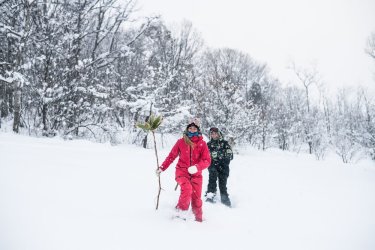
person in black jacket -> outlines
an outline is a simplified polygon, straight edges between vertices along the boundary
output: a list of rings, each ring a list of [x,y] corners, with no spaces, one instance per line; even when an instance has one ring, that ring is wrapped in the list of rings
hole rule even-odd
[[[217,183],[217,179],[219,182],[219,186],[221,202],[226,206],[231,207],[231,202],[227,190],[227,180],[229,176],[229,165],[231,160],[233,160],[233,154],[232,149],[228,142],[224,139],[221,133],[218,128],[214,127],[210,129],[210,140],[207,144],[210,151],[211,159],[211,164],[208,169],[209,171],[209,180],[206,195],[206,201],[208,202],[215,203],[216,199]]]

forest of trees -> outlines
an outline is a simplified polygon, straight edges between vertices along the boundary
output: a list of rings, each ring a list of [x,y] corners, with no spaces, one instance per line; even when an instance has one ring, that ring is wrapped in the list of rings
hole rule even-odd
[[[318,72],[294,65],[290,68],[295,74],[298,83],[285,88],[277,78],[270,75],[268,65],[258,62],[248,54],[231,48],[213,49],[206,46],[198,32],[187,21],[174,30],[168,28],[159,17],[133,18],[135,3],[131,1],[100,0],[0,0],[0,127],[11,123],[14,131],[18,133],[22,131],[31,135],[70,138],[91,138],[101,142],[122,143],[125,134],[128,142],[141,145],[146,135],[134,125],[143,121],[153,112],[165,117],[159,133],[181,133],[190,117],[195,116],[201,119],[201,127],[205,133],[210,126],[218,126],[232,143],[246,143],[263,150],[272,147],[293,151],[305,150],[320,159],[330,150],[336,152],[344,162],[350,162],[359,154],[366,155],[375,160],[375,99],[364,89],[350,90],[341,88],[334,97],[328,94]],[[375,60],[375,33],[369,39],[365,52]]]

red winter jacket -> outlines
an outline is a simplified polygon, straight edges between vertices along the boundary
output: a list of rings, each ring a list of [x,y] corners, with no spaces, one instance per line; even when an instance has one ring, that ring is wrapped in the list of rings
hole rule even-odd
[[[195,144],[193,148],[186,144],[183,138],[179,139],[174,146],[169,154],[166,158],[161,167],[163,171],[167,169],[177,156],[179,156],[178,162],[176,166],[177,169],[186,170],[187,172],[187,168],[193,165],[196,165],[198,170],[198,174],[203,170],[209,166],[211,162],[210,153],[206,143],[201,136],[196,136],[191,138],[192,142]]]

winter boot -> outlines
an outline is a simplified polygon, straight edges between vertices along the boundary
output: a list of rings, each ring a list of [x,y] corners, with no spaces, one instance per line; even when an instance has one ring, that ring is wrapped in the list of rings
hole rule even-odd
[[[221,194],[221,203],[229,207],[231,207],[231,202],[229,198],[228,194]]]
[[[174,213],[172,217],[176,219],[180,219],[186,221],[188,217],[189,212],[187,211],[189,210],[182,210],[178,208],[175,208]]]
[[[216,201],[215,202],[216,193],[208,192],[208,194],[207,192],[205,196],[206,198],[206,202],[215,203]]]
[[[198,222],[203,222],[203,219],[200,217],[198,217],[194,220]]]

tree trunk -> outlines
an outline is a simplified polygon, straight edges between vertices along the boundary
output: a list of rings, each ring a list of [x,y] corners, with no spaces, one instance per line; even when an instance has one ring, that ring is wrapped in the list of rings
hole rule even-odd
[[[5,86],[5,82],[1,84],[0,87],[0,129],[1,127],[1,120],[3,116],[3,111],[2,113],[3,108],[3,104],[5,100],[4,98]]]
[[[307,112],[310,113],[310,107],[309,96],[309,92],[308,87],[309,85],[306,86],[305,84],[306,99],[307,108]]]
[[[43,130],[46,131],[48,130],[47,121],[47,111],[48,107],[47,104],[43,104],[42,111],[42,116],[43,126]]]
[[[20,114],[21,108],[21,88],[19,87],[18,86],[15,92],[14,99],[14,115],[13,130],[14,132],[19,133],[20,120],[21,112]]]
[[[142,141],[142,144],[143,148],[147,148],[147,139],[148,141],[147,137],[148,139],[148,134],[146,134]]]
[[[262,150],[265,151],[266,147],[266,131],[265,126],[263,123],[262,132]]]
[[[2,115],[1,109],[2,111],[2,102],[3,102],[1,98],[0,99],[0,129],[2,125],[1,123]],[[0,94],[1,96],[1,92]]]
[[[146,134],[142,142],[144,148],[148,147],[147,146],[147,142],[148,134]],[[151,102],[150,109],[150,115],[146,117],[145,122],[147,122],[151,116],[152,114],[152,105],[153,105]],[[155,141],[155,138],[154,139]]]

